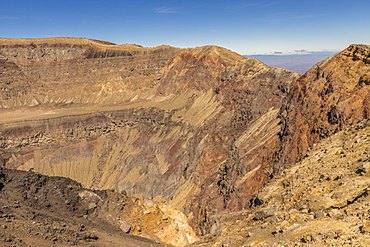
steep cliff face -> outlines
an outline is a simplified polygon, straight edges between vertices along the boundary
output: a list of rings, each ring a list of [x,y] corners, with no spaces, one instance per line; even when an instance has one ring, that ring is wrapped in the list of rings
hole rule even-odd
[[[246,209],[235,213],[217,214],[210,217],[212,223],[211,233],[193,246],[290,246],[369,245],[368,235],[370,231],[368,219],[369,161],[369,75],[370,45],[352,45],[345,50],[319,63],[294,83],[278,114],[281,121],[280,142],[275,158],[275,174],[281,172],[265,187],[253,195]]]
[[[281,135],[283,146],[279,157],[280,159],[276,168],[280,170],[281,166],[294,164],[314,143],[339,131],[363,119],[369,118],[370,110],[370,84],[369,80],[370,70],[370,46],[364,45],[352,45],[343,51],[319,63],[312,68],[293,85],[286,102],[281,109],[280,114],[282,121],[283,130]]]
[[[211,233],[192,246],[228,246],[232,247],[247,246],[368,246],[370,242],[369,234],[370,230],[370,199],[369,195],[370,177],[370,120],[364,120],[317,143],[300,162],[291,167],[286,169],[261,190],[255,193],[248,208],[234,213],[214,215],[211,219],[213,224]]]
[[[0,49],[0,71],[2,78],[0,83],[1,97],[0,107],[4,109],[18,107],[38,106],[48,104],[52,106],[57,105],[58,110],[62,105],[73,104],[89,104],[89,108],[96,103],[99,107],[103,104],[115,104],[133,99],[135,97],[147,99],[153,96],[164,68],[170,57],[177,53],[179,49],[164,46],[155,48],[142,48],[137,46],[127,45],[118,46],[98,44],[92,41],[81,39],[44,40],[18,41],[0,39],[1,44]]]
[[[142,196],[147,199],[162,198],[183,212],[199,234],[205,234],[210,228],[210,216],[218,212],[228,210],[239,210],[244,207],[253,192],[264,184],[273,170],[271,163],[277,148],[279,127],[276,116],[291,83],[300,75],[283,69],[271,68],[254,59],[248,59],[220,47],[210,46],[187,49],[180,49],[169,47],[143,48],[133,45],[107,45],[84,39],[40,40],[2,40],[1,52],[2,66],[0,112],[0,128],[1,162],[8,167],[27,170],[32,169],[44,174],[71,177],[91,189],[112,189]],[[53,54],[44,51],[49,49],[56,50]]]

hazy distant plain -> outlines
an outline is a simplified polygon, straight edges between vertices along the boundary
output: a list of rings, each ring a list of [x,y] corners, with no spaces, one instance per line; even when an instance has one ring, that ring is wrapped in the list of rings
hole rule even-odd
[[[303,74],[309,69],[317,63],[335,54],[335,52],[311,52],[313,53],[303,54],[281,55],[252,55],[244,56],[249,58],[254,57],[268,65],[273,67],[277,67],[287,69],[298,73]]]

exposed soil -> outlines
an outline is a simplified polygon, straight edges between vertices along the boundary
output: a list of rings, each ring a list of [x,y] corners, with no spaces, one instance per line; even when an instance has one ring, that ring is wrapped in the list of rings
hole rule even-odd
[[[166,246],[147,239],[126,234],[118,226],[108,219],[118,210],[112,206],[110,199],[114,196],[116,201],[119,196],[124,201],[125,195],[120,194],[109,191],[93,191],[84,189],[80,184],[70,179],[59,177],[50,177],[41,175],[37,173],[0,168],[0,246],[7,246]]]

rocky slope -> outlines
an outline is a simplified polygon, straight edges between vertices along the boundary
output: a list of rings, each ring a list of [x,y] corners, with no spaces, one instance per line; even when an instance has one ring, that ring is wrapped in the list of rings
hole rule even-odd
[[[370,199],[369,195],[370,177],[370,120],[363,121],[327,138],[316,144],[299,163],[285,170],[260,191],[254,195],[250,202],[248,209],[234,213],[216,215],[212,217],[213,223],[212,234],[207,236],[202,241],[198,242],[193,246],[345,246],[370,246]]]
[[[123,246],[149,246],[167,246],[156,242],[127,234],[126,224],[118,224],[120,219],[127,216],[122,208],[131,203],[131,199],[124,195],[107,191],[93,191],[85,189],[78,183],[69,179],[60,177],[49,177],[34,173],[0,168],[0,240],[1,246]]]
[[[279,154],[279,161],[277,166],[277,170],[286,165],[294,164],[312,145],[320,140],[333,134],[363,119],[369,118],[370,110],[370,65],[370,46],[364,45],[352,45],[343,51],[319,63],[312,68],[293,85],[290,93],[280,112],[280,117],[282,120],[282,149]]]
[[[294,83],[279,113],[281,127],[279,150],[276,154],[276,159],[274,167],[275,174],[287,167],[292,167],[282,173],[260,192],[252,198],[247,210],[235,213],[213,215],[212,235],[209,235],[196,245],[213,246],[340,246],[350,245],[361,246],[369,246],[368,227],[368,192],[369,181],[367,177],[369,161],[368,147],[369,141],[369,84],[368,80],[369,70],[370,45],[352,45],[345,50],[319,63]],[[340,131],[348,127],[352,126],[345,131]]]
[[[168,47],[144,48],[134,45],[114,45],[85,39],[54,38],[34,40],[16,40],[0,39],[1,78],[0,121],[0,162],[7,167],[25,170],[32,169],[43,174],[69,177],[92,189],[112,189],[149,200],[163,200],[184,213],[197,234],[206,234],[211,228],[210,216],[224,210],[236,211],[243,208],[255,190],[261,187],[273,172],[272,162],[279,147],[279,121],[276,117],[291,83],[300,75],[283,69],[271,68],[254,59],[248,59],[220,47],[210,46],[187,49]]]
[[[356,203],[366,201],[367,121],[355,126],[359,121],[369,118],[369,68],[370,47],[365,45],[353,45],[342,52],[317,64],[303,76],[283,69],[271,68],[254,59],[248,59],[220,47],[208,46],[189,49],[180,49],[167,46],[145,48],[135,45],[116,45],[94,40],[65,38],[52,38],[33,40],[18,40],[0,39],[0,164],[6,167],[72,178],[90,189],[112,189],[110,201],[115,201],[109,222],[127,232],[178,246],[189,244],[198,240],[188,222],[199,236],[211,232],[219,237],[207,236],[198,244],[211,245],[224,245],[279,244],[305,244],[310,241],[320,245],[335,243],[341,235],[347,242],[366,244],[366,235],[350,239],[350,234],[356,236],[367,232],[366,223],[360,224],[361,216],[348,216],[360,208]],[[300,164],[274,180],[283,182],[270,193],[268,187],[256,197],[251,195],[286,167],[292,166],[300,159]],[[332,136],[331,140],[346,149],[349,144],[357,148],[349,158],[328,143],[324,139]],[[348,217],[353,222],[343,226],[338,234],[335,213]],[[345,136],[353,131],[366,141],[351,144]],[[323,139],[322,149],[306,154],[307,150]],[[314,162],[321,165],[320,169],[311,164],[320,151],[329,155]],[[325,235],[312,227],[320,222],[328,229]],[[347,192],[342,185],[352,183],[356,187]],[[249,205],[250,209],[237,213],[223,213],[242,209]],[[332,171],[346,175],[334,177],[328,174]],[[303,173],[299,177],[289,176],[298,170]],[[347,132],[336,133],[354,124]],[[320,184],[312,189],[317,177]],[[80,239],[66,239],[64,243]],[[323,221],[314,221],[321,216]],[[309,237],[302,233],[311,232]],[[365,164],[363,168],[354,165]]]

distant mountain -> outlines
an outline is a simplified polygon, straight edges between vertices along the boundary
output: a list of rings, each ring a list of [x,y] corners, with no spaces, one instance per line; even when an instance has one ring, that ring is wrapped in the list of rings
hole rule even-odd
[[[335,52],[310,52],[312,53],[285,55],[245,55],[245,57],[250,58],[254,57],[259,60],[272,67],[277,67],[287,69],[298,73],[303,74],[314,65],[318,62],[323,60],[335,54]]]

